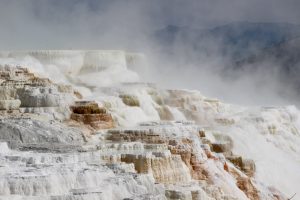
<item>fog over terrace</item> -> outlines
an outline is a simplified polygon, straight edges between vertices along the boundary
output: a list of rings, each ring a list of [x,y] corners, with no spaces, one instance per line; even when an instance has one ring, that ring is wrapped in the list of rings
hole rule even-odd
[[[144,75],[145,80],[162,84],[166,87],[177,87],[201,90],[205,95],[216,97],[228,102],[251,105],[276,105],[297,104],[298,98],[298,83],[292,75],[298,73],[298,61],[292,66],[297,70],[293,73],[285,72],[286,63],[282,64],[269,57],[261,62],[253,63],[255,67],[237,68],[232,67],[236,62],[260,53],[263,49],[278,45],[284,40],[293,38],[286,32],[278,37],[273,34],[287,29],[294,33],[293,37],[297,37],[299,33],[295,28],[299,23],[300,15],[298,11],[300,7],[300,1],[290,0],[285,1],[275,0],[254,1],[238,0],[223,1],[219,0],[192,0],[187,2],[178,0],[154,1],[115,0],[109,1],[103,1],[89,0],[85,1],[75,0],[66,1],[52,0],[1,0],[0,15],[1,32],[0,36],[1,50],[56,49],[116,49],[140,52],[144,53],[149,59],[149,69]],[[238,41],[245,41],[246,47],[240,47],[249,50],[243,57],[231,57],[233,53],[240,52],[239,48],[232,47],[231,43],[225,42],[231,34]],[[162,42],[163,38],[157,37],[157,33],[167,31],[167,38],[170,38],[169,26],[175,27],[174,38],[170,43]],[[216,27],[220,29],[218,34],[204,38],[203,33],[213,31]],[[264,42],[268,38],[275,38],[264,46],[256,45]],[[228,34],[224,26],[233,24]],[[281,24],[289,24],[289,28],[284,28]],[[270,33],[271,37],[259,37]],[[246,35],[250,33],[250,37],[243,37]]]

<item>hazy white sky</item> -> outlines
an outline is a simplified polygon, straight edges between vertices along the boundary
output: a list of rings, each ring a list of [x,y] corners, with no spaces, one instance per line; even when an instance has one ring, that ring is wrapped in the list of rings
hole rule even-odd
[[[300,17],[300,0],[202,0],[108,0],[104,1],[98,0],[0,0],[0,23],[1,27],[0,36],[1,49],[55,48],[100,48],[121,48],[134,47],[138,40],[143,40],[146,34],[150,33],[169,24],[184,26],[192,26],[196,27],[211,26],[234,21],[275,22],[280,22],[299,23]]]

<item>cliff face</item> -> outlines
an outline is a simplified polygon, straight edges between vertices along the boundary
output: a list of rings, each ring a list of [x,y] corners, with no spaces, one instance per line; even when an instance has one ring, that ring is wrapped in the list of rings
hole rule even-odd
[[[300,141],[298,122],[298,110],[293,107],[269,108],[248,108],[225,104],[215,99],[206,98],[196,91],[161,89],[152,84],[138,83],[136,77],[128,76],[126,80],[120,78],[120,72],[135,74],[128,69],[128,65],[134,63],[136,54],[128,54],[117,51],[44,51],[40,52],[11,52],[1,53],[1,62],[7,62],[12,65],[3,65],[0,69],[0,106],[2,114],[0,118],[0,199],[180,199],[277,199],[286,199],[285,195],[297,190],[300,151],[299,147]],[[57,84],[50,80],[40,77],[23,67],[15,67],[10,61],[23,62],[26,56],[34,57],[36,66],[48,68],[53,67],[48,76],[53,77],[57,74],[64,80],[64,84]],[[100,80],[104,75],[113,83],[109,86]],[[285,174],[286,182],[280,175],[280,181],[277,180],[278,174]]]

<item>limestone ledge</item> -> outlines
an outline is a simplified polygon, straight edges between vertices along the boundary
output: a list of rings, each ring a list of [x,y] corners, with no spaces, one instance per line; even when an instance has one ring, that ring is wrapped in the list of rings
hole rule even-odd
[[[158,91],[149,90],[149,94],[152,99],[160,121],[149,121],[130,128],[121,128],[117,126],[109,109],[93,101],[78,101],[79,94],[74,91],[71,86],[56,84],[46,78],[39,78],[23,67],[0,66],[0,109],[3,114],[0,118],[0,140],[5,142],[0,144],[0,198],[15,197],[34,199],[150,199],[172,199],[193,200],[206,199],[231,200],[284,199],[283,194],[271,187],[261,192],[255,179],[255,161],[234,154],[233,149],[234,144],[231,137],[196,125],[194,121],[205,124],[209,118],[211,113],[216,113],[226,109],[218,100],[203,98],[198,94],[179,90],[166,90],[162,96]],[[121,99],[122,105],[136,110],[144,106],[138,95],[122,93],[116,97]],[[103,64],[98,66],[86,63],[87,67],[80,72],[84,74],[103,70],[104,63],[91,52],[87,55]],[[235,124],[235,119],[221,117],[212,119],[217,123],[227,127]],[[183,113],[189,121],[170,121],[175,118],[172,107]],[[270,133],[276,134],[276,127],[270,125],[268,129]],[[51,60],[53,56],[44,51],[44,59]],[[93,133],[87,136],[84,132],[84,128]],[[200,99],[202,103],[202,108],[198,104]],[[64,124],[58,120],[67,120]],[[120,62],[127,63],[122,58]],[[49,115],[44,119],[44,113]]]
[[[143,123],[142,126],[135,129],[115,129],[107,131],[106,139],[114,144],[117,150],[119,148],[118,143],[127,144],[131,144],[134,146],[117,151],[111,151],[112,155],[110,156],[106,154],[104,158],[108,163],[119,163],[124,162],[129,164],[133,164],[137,173],[146,174],[152,174],[156,182],[168,185],[188,184],[193,180],[201,181],[214,188],[215,192],[203,192],[205,187],[203,185],[200,190],[190,190],[184,189],[176,190],[166,189],[165,194],[168,199],[197,199],[204,196],[208,199],[249,199],[253,200],[262,198],[259,190],[256,186],[254,177],[255,171],[255,163],[251,160],[233,154],[232,150],[233,146],[233,140],[229,137],[215,132],[213,141],[206,137],[206,131],[202,128],[195,128],[194,123],[189,123],[175,124],[175,126],[168,122],[161,123]],[[182,134],[176,134],[177,137],[172,137],[173,135],[169,133],[168,129],[175,131],[177,124],[182,127],[186,127],[186,133]],[[225,180],[229,177],[235,181],[235,186],[231,185],[232,189],[225,185],[231,184]],[[153,146],[165,147],[158,152],[153,151]],[[144,148],[146,144],[152,146],[151,149]],[[273,193],[269,190],[269,197]],[[200,145],[196,142],[200,140]],[[277,199],[273,197],[269,199]]]
[[[62,111],[60,115],[56,113],[63,109],[43,109],[46,108],[63,108],[72,103],[75,98],[74,91],[71,86],[56,84],[46,78],[42,78],[37,76],[32,73],[27,69],[23,67],[17,66],[3,65],[5,66],[0,66],[0,110],[18,110],[22,112],[40,113],[41,110],[44,110],[54,117],[59,116],[63,119],[69,116],[64,114],[69,112]],[[27,109],[32,108],[34,109]]]
[[[73,105],[71,107],[72,112],[70,118],[73,120],[83,124],[86,125],[90,126],[95,129],[104,129],[113,128],[114,126],[114,122],[112,116],[108,113],[107,112],[105,108],[99,107],[97,103],[96,102],[84,101],[78,101]]]

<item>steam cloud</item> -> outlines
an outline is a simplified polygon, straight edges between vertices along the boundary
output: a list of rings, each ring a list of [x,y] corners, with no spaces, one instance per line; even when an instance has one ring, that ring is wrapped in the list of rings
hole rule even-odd
[[[272,60],[259,66],[258,70],[243,69],[236,72],[232,68],[227,68],[228,60],[227,56],[218,51],[221,44],[213,39],[205,41],[206,45],[215,50],[213,54],[208,55],[193,48],[185,42],[186,37],[176,37],[171,53],[165,51],[164,45],[154,37],[156,31],[172,25],[184,28],[193,28],[193,30],[201,30],[238,21],[288,23],[298,24],[300,17],[300,2],[296,0],[268,0],[262,1],[232,0],[228,1],[216,0],[194,0],[188,1],[172,0],[160,1],[156,0],[150,1],[120,0],[103,1],[91,0],[84,1],[76,0],[65,1],[57,0],[0,0],[0,23],[1,27],[0,42],[2,50],[41,49],[121,49],[131,51],[144,52],[149,58],[151,71],[141,72],[146,80],[156,82],[166,87],[196,89],[200,90],[205,95],[216,97],[232,103],[259,105],[277,105],[297,103],[297,95],[291,85],[282,83],[281,73],[277,66]]]

